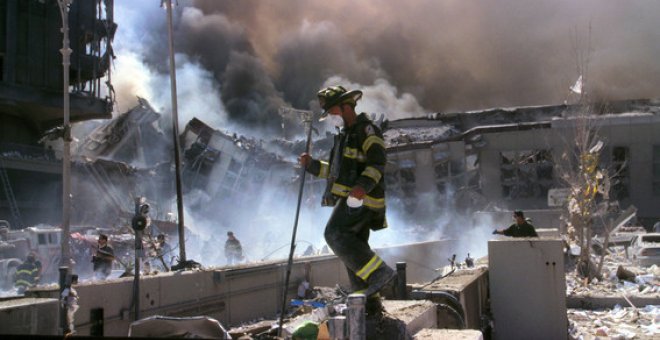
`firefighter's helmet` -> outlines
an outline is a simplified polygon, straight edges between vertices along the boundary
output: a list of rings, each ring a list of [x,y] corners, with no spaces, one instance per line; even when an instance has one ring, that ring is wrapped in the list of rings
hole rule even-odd
[[[337,85],[324,88],[317,93],[318,98],[321,106],[324,111],[321,116],[322,119],[326,117],[328,113],[327,110],[336,105],[343,103],[349,103],[355,105],[358,100],[361,99],[363,93],[359,90],[348,91],[342,86]]]

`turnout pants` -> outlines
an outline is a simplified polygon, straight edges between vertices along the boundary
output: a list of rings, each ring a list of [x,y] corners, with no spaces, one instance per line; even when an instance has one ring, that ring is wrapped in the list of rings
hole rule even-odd
[[[359,208],[351,208],[346,205],[346,198],[340,198],[334,209],[332,214],[326,226],[324,234],[327,244],[342,261],[346,267],[353,291],[359,291],[364,289],[368,286],[366,282],[370,274],[384,264],[382,260],[372,251],[368,243],[370,231],[370,227],[374,221],[382,217],[383,212],[375,211],[363,206]]]

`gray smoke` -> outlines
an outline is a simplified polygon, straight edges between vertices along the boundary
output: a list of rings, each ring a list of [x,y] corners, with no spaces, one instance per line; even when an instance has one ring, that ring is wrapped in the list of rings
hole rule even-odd
[[[656,57],[660,48],[658,21],[660,14],[660,2],[585,1],[543,1],[525,2],[509,0],[486,2],[447,2],[420,0],[405,4],[391,1],[257,1],[224,2],[197,0],[191,3],[206,15],[222,15],[244,28],[257,56],[270,68],[271,75],[286,101],[302,107],[314,98],[314,92],[331,76],[335,75],[367,87],[382,78],[404,93],[411,93],[422,106],[433,111],[478,109],[488,107],[561,103],[566,98],[569,87],[584,70],[576,70],[576,49],[588,58],[588,90],[592,98],[604,100],[655,96],[659,83],[660,65]],[[580,38],[577,46],[572,31]]]
[[[660,2],[595,0],[573,1],[564,0],[467,2],[424,0],[405,2],[379,0],[351,1],[288,0],[284,1],[244,0],[240,1],[180,0],[174,14],[175,46],[177,57],[180,125],[195,116],[215,128],[268,138],[279,133],[280,119],[276,110],[281,106],[318,110],[316,91],[323,86],[341,84],[350,89],[361,88],[365,94],[357,109],[384,115],[390,119],[422,115],[429,112],[477,110],[490,107],[555,104],[565,101],[570,87],[580,75],[585,76],[588,96],[595,100],[655,97],[660,86],[660,64],[657,60],[660,50]],[[155,108],[167,116],[170,111],[166,17],[157,0],[134,2],[119,0],[115,3],[119,29],[115,39],[116,67],[113,79],[118,96],[119,111],[123,112],[135,104],[134,96],[139,95],[151,101]],[[277,214],[267,228],[285,245],[291,222],[290,212],[294,197],[278,203]],[[310,242],[321,244],[319,217],[303,228]],[[396,209],[389,209],[388,216],[397,222],[390,225],[414,229]],[[375,243],[389,243],[386,232],[373,234]],[[443,216],[432,222],[439,226],[452,218]],[[219,226],[223,229],[242,229],[235,224]],[[279,194],[278,188],[266,188],[267,193]],[[474,231],[481,237],[488,226]],[[199,235],[208,235],[210,230],[199,230]],[[447,234],[439,227],[437,236]],[[222,236],[210,244],[224,241]]]

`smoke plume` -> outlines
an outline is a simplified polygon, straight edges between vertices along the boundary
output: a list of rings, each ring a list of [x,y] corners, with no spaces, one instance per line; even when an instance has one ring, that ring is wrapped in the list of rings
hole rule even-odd
[[[365,92],[357,110],[384,115],[389,119],[423,115],[429,112],[476,110],[490,107],[555,104],[565,101],[570,87],[581,74],[585,78],[587,95],[595,100],[655,97],[660,86],[660,25],[660,2],[632,2],[592,0],[576,1],[560,0],[475,2],[416,0],[405,3],[385,0],[351,1],[288,0],[284,1],[243,0],[239,1],[181,0],[174,10],[174,41],[177,62],[178,100],[181,125],[194,116],[217,129],[266,138],[281,135],[278,108],[282,106],[318,110],[315,93],[323,86],[339,84]],[[135,95],[146,97],[165,117],[171,111],[166,14],[157,1],[119,1],[115,2],[115,19],[120,25],[114,42],[116,58],[113,77],[120,113],[135,105]],[[289,230],[292,217],[281,212],[266,226],[243,226],[247,234],[270,240],[289,242],[281,230]],[[316,245],[322,244],[319,220],[329,213],[306,209],[303,214],[311,213],[310,221],[302,223],[303,237]],[[200,221],[198,235],[209,235],[220,230],[238,229],[236,225],[213,226],[213,221]],[[288,197],[267,208],[277,211],[290,211],[295,198]],[[388,211],[400,227],[415,228],[395,208]],[[386,232],[374,234],[375,242],[387,243]],[[445,224],[453,217],[445,215],[432,223]],[[266,188],[264,192],[278,197],[278,188]],[[241,211],[223,221],[240,220]],[[215,245],[225,238],[204,240]],[[446,235],[440,227],[437,236]],[[254,253],[252,259],[266,255]]]

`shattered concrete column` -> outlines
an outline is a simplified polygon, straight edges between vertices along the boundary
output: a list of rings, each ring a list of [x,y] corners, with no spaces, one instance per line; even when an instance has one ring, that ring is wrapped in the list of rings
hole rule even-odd
[[[348,314],[349,339],[354,340],[362,340],[366,339],[366,317],[365,310],[366,296],[363,294],[350,294],[347,300]]]

